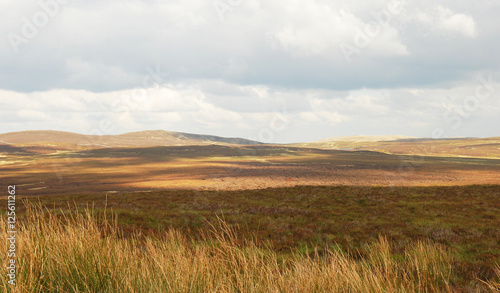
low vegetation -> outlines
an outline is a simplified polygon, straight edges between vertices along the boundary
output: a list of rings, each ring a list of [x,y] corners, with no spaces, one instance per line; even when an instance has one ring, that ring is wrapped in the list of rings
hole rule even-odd
[[[233,145],[152,146],[120,147],[93,149],[63,147],[48,145],[29,146],[25,145],[0,145],[0,176],[7,182],[16,183],[21,193],[28,196],[75,194],[84,192],[89,193],[145,191],[171,189],[242,190],[311,185],[334,186],[342,185],[355,186],[442,186],[484,184],[500,184],[500,159],[496,157],[497,147],[492,143],[484,146],[495,151],[481,153],[483,158],[472,157],[481,148],[477,146],[464,148],[448,147],[465,151],[464,156],[451,154],[447,149],[428,151],[405,147],[393,154],[383,149],[374,148],[369,151],[326,150],[274,145],[237,146]]]
[[[457,257],[448,246],[426,239],[411,241],[402,247],[382,236],[358,249],[343,249],[339,244],[326,247],[292,248],[288,250],[277,249],[269,242],[260,243],[250,234],[238,236],[239,230],[218,217],[212,226],[207,220],[208,229],[201,229],[198,237],[193,237],[189,234],[174,228],[169,228],[146,235],[139,230],[132,233],[124,233],[117,217],[106,207],[99,212],[93,209],[70,207],[65,211],[57,208],[48,209],[42,205],[27,202],[24,207],[18,225],[18,270],[16,292],[431,292],[490,291],[499,290],[500,267],[496,268],[495,275],[486,280],[478,278],[464,286],[462,273],[456,267]],[[13,292],[12,288],[3,277],[0,292]],[[0,233],[6,238],[6,218],[1,218]],[[6,254],[1,254],[1,263],[7,263]]]
[[[329,250],[321,254],[306,255],[297,251],[289,254],[280,254],[268,247],[258,247],[250,240],[240,243],[229,226],[222,222],[201,240],[195,241],[174,230],[170,230],[157,237],[136,234],[125,238],[121,237],[119,229],[106,220],[98,221],[90,210],[86,210],[83,214],[67,213],[60,214],[30,205],[19,228],[19,261],[17,292],[333,292],[344,291],[370,292],[377,291],[383,292],[453,291],[452,254],[439,245],[421,241],[410,244],[402,254],[393,253],[389,242],[384,237],[366,247],[367,257],[359,258],[355,255],[336,250]],[[3,278],[2,292],[13,291]],[[6,235],[6,220],[1,219],[1,234]],[[493,288],[498,285],[491,282],[484,285]],[[2,264],[7,260],[2,253]]]
[[[170,229],[177,229],[183,234],[196,237],[218,223],[217,215],[223,215],[225,222],[238,232],[237,236],[242,240],[252,238],[258,245],[271,244],[273,250],[283,252],[298,249],[306,253],[313,253],[311,247],[326,248],[340,247],[346,251],[362,251],[365,245],[377,241],[380,234],[386,237],[398,252],[402,252],[409,242],[430,240],[448,247],[455,257],[454,269],[460,277],[454,282],[463,287],[474,287],[478,279],[491,279],[495,274],[495,267],[500,261],[500,189],[498,185],[481,186],[423,187],[398,187],[310,186],[253,190],[227,191],[166,190],[162,191],[103,194],[75,194],[59,196],[28,197],[31,202],[40,202],[47,207],[72,211],[77,207],[81,210],[93,206],[96,213],[103,215],[105,208],[112,209],[118,216],[118,224],[126,236],[138,232],[145,234],[160,234]],[[20,214],[23,208],[19,206]]]

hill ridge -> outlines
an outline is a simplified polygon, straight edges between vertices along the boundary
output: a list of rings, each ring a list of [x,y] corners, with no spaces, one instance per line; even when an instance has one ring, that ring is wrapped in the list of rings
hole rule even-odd
[[[83,145],[92,145],[110,147],[139,147],[154,146],[187,145],[224,144],[243,145],[262,144],[259,142],[237,137],[224,137],[213,135],[204,135],[162,130],[150,130],[130,132],[114,135],[95,135],[53,130],[29,130],[23,131],[11,132],[0,134],[0,143],[9,144],[38,145],[50,144]]]
[[[314,141],[310,143],[321,143],[337,141],[389,141],[405,139],[415,139],[416,137],[400,135],[351,135],[353,136],[348,136],[332,137]]]

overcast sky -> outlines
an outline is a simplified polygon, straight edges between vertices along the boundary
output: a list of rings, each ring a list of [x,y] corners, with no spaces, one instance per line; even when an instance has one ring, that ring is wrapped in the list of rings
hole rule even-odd
[[[495,0],[459,1],[299,0],[185,0],[181,1],[127,0],[74,1],[64,0],[0,0],[0,132],[40,129],[62,130],[88,134],[116,134],[133,131],[158,129],[254,139],[267,142],[295,142],[350,135],[386,135],[395,134],[423,137],[500,136],[500,37],[500,2]]]

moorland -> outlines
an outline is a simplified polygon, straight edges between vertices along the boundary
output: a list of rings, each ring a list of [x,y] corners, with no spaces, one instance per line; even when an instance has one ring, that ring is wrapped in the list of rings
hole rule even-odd
[[[42,267],[24,272],[27,288],[42,288],[37,292],[71,290],[72,281],[80,291],[104,290],[122,290],[132,292],[138,288],[153,292],[161,288],[181,292],[190,288],[194,291],[260,292],[273,291],[287,292],[312,291],[410,291],[488,292],[500,288],[500,138],[425,139],[400,137],[358,137],[336,138],[307,143],[283,144],[264,144],[243,139],[158,131],[138,132],[115,136],[93,136],[51,131],[34,131],[0,134],[0,175],[4,183],[16,186],[19,197],[18,211],[26,232],[25,237],[34,243],[43,243],[61,257],[83,261],[76,267],[59,262],[48,254],[34,253],[24,262],[34,268],[44,261],[67,271],[59,278],[50,278],[44,283],[34,276],[52,273]],[[185,279],[168,270],[162,275],[169,280],[146,288],[138,281],[148,277],[161,278],[152,259],[126,260],[126,254],[140,254],[147,248],[165,262],[193,262],[198,271],[192,279]],[[69,233],[75,237],[68,247],[79,247],[83,236],[99,230],[100,247],[88,244],[87,251],[67,255],[45,240]],[[187,258],[174,260],[161,246],[163,242],[183,251],[199,251],[206,262],[232,264],[227,267],[220,265],[218,273],[208,270],[202,259]],[[135,275],[134,280],[118,278],[114,273],[131,265],[142,266],[153,275]],[[86,255],[99,247],[109,249],[108,254]],[[347,276],[356,281],[348,283],[326,281]],[[259,275],[259,266],[268,269],[269,279]],[[91,214],[83,226],[82,218],[68,214],[86,215]],[[101,266],[103,260],[117,262],[115,266]],[[96,283],[88,288],[81,278],[91,280]],[[328,270],[343,263],[346,270]],[[108,275],[101,279],[93,278],[104,270]],[[46,227],[41,230],[33,230],[32,223]],[[230,271],[241,272],[221,280]],[[261,262],[268,258],[277,263]]]

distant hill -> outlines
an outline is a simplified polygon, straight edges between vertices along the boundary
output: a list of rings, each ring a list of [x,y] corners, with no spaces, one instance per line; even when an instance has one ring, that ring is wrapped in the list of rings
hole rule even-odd
[[[261,144],[260,142],[239,138],[230,138],[208,135],[201,135],[186,133],[165,131],[161,130],[156,130],[152,131],[143,131],[127,133],[119,135],[84,135],[75,133],[58,131],[25,131],[0,134],[0,144],[31,146],[58,147],[66,147],[71,148],[75,146],[96,148],[103,147],[141,147],[164,146],[200,145],[215,144],[225,144],[242,145]]]
[[[383,135],[369,136],[355,135],[357,136],[352,136],[334,137],[320,140],[311,142],[312,143],[323,143],[339,141],[349,141],[353,142],[358,141],[390,141],[406,139],[415,139],[415,137],[399,135]]]
[[[51,154],[60,152],[77,151],[92,149],[117,148],[142,148],[180,146],[197,146],[220,145],[224,146],[255,145],[263,143],[241,138],[229,138],[210,135],[203,135],[157,130],[126,133],[119,135],[84,135],[75,133],[58,131],[25,131],[0,134],[0,156],[4,153],[23,155],[36,153],[41,154]],[[289,147],[312,148],[331,150],[356,151],[372,151],[393,154],[404,154],[434,156],[470,157],[483,158],[500,158],[500,137],[482,138],[445,138],[441,139],[419,138],[397,135],[386,135],[382,136],[356,136],[334,137],[306,143],[285,144]]]
[[[375,146],[382,142],[386,142],[407,141],[411,140],[420,139],[415,137],[399,135],[376,135],[372,136],[360,135],[356,135],[352,136],[333,137],[310,142],[301,143],[297,143],[291,144],[292,146],[317,148],[330,149],[353,150],[358,149],[363,149],[365,150],[370,149]]]
[[[457,138],[443,138],[439,139],[425,138],[416,138],[407,136],[393,135],[389,136],[355,136],[337,137],[329,138],[311,142],[291,144],[289,146],[335,150],[350,150],[354,151],[358,150],[373,151],[394,154],[407,154],[416,155],[439,156],[472,157],[483,158],[500,158],[500,137],[480,138],[473,138],[469,137]]]

